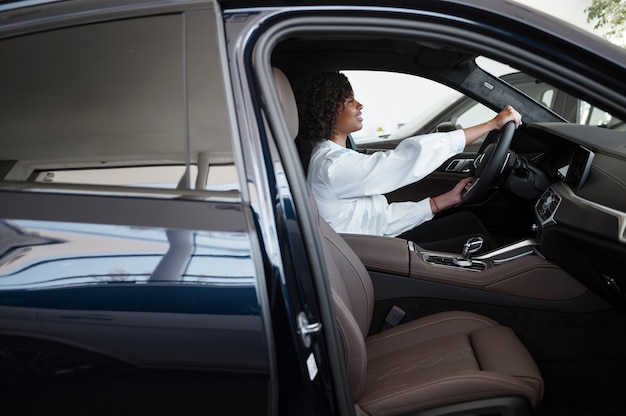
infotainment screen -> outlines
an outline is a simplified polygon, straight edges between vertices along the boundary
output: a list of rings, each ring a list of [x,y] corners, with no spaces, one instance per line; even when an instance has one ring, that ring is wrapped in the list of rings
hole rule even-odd
[[[574,191],[578,191],[587,180],[590,174],[592,162],[595,154],[590,150],[582,146],[578,146],[574,151],[569,165],[562,167],[559,171],[564,177],[565,183]]]

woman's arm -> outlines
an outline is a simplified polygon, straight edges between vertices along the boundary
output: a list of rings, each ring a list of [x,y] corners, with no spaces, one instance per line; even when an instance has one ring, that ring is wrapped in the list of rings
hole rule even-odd
[[[418,181],[432,172],[450,157],[462,151],[466,140],[462,131],[458,130],[452,132],[428,134],[405,139],[394,150],[380,151],[367,155],[346,149],[332,151],[324,155],[319,154],[312,158],[311,181],[325,182],[331,191],[339,198],[351,198],[364,196],[385,194],[399,188]]]

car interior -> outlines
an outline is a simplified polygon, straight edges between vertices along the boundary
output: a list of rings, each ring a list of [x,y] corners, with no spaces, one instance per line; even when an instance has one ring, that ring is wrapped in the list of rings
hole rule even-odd
[[[626,169],[620,120],[611,128],[576,125],[509,84],[502,82],[475,66],[478,51],[412,39],[332,37],[290,37],[275,45],[271,62],[281,83],[295,84],[308,75],[323,70],[374,70],[395,71],[423,76],[451,86],[495,110],[511,102],[523,114],[524,123],[504,146],[509,149],[502,170],[491,179],[489,188],[456,209],[473,211],[500,241],[500,247],[485,254],[472,255],[471,243],[455,253],[428,252],[409,240],[343,233],[339,239],[322,219],[319,225],[332,263],[344,263],[343,255],[353,259],[349,270],[359,270],[357,283],[346,281],[346,271],[331,264],[329,273],[344,346],[353,399],[365,412],[399,414],[410,399],[417,408],[435,398],[423,393],[419,375],[409,379],[409,387],[400,394],[389,378],[384,383],[373,374],[388,371],[401,361],[395,348],[411,345],[409,354],[420,355],[418,326],[441,313],[459,314],[454,319],[464,319],[466,313],[474,313],[513,329],[515,342],[527,348],[542,378],[527,374],[521,378],[545,384],[545,390],[536,383],[534,395],[520,394],[534,405],[541,398],[536,414],[618,414],[624,402],[618,391],[626,386],[620,375],[626,364],[623,309],[626,301],[622,291],[626,235],[624,231],[624,188]],[[452,159],[423,180],[386,195],[389,201],[418,200],[447,191],[465,173],[447,169]],[[490,147],[501,148],[503,132],[489,133],[477,153],[464,153],[457,158],[471,160]],[[383,141],[379,150],[374,143],[355,151],[369,152],[391,148]],[[399,333],[405,334],[388,345],[376,350],[377,339],[393,339]],[[285,104],[285,92],[280,93],[288,120],[294,117],[291,103]],[[533,367],[524,357],[510,356],[504,361],[527,363],[526,369]],[[495,93],[480,96],[482,85],[495,85]],[[298,150],[306,176],[307,151]],[[380,389],[390,393],[395,398],[387,401]],[[476,357],[493,354],[473,349]],[[352,263],[364,264],[366,273]],[[437,376],[450,376],[442,370]]]
[[[371,327],[375,295],[371,278],[360,258],[345,240],[318,215],[319,227],[322,236],[335,309],[342,339],[351,394],[357,408],[368,414],[398,414],[436,408],[432,414],[447,414],[451,412],[503,412],[513,414],[530,414],[543,396],[543,381],[533,359],[511,330],[484,316],[460,311],[452,311],[429,315],[376,335],[368,335]],[[282,103],[288,118],[290,133],[295,137],[297,130],[297,113],[292,111],[295,101],[289,82],[280,70],[273,69]]]

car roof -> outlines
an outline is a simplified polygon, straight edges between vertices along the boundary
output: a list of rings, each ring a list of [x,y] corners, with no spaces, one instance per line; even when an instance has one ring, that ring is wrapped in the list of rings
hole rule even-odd
[[[260,7],[275,7],[308,6],[314,7],[333,6],[349,7],[398,8],[448,14],[453,6],[459,10],[463,9],[463,15],[467,17],[477,17],[486,13],[504,16],[508,19],[517,21],[527,26],[544,30],[549,30],[549,34],[561,39],[566,39],[584,49],[593,50],[596,54],[621,66],[626,69],[626,52],[621,48],[612,44],[604,39],[577,26],[517,1],[508,0],[386,0],[383,5],[379,0],[288,0],[217,0],[223,10]]]
[[[215,0],[223,10],[277,7],[322,7],[335,6],[348,7],[400,8],[445,13],[449,13],[452,6],[464,10],[464,16],[478,15],[488,12],[521,22],[530,27],[547,29],[553,35],[559,38],[568,39],[583,48],[593,50],[599,55],[626,68],[625,54],[623,49],[611,44],[603,39],[567,22],[517,1],[507,0],[386,0],[383,6],[379,0],[223,0]],[[32,7],[42,7],[54,3],[65,3],[77,8],[97,8],[98,4],[120,3],[117,1],[105,1],[85,2],[70,0],[0,0],[0,13]],[[139,0],[125,0],[121,2],[127,4],[146,2]]]
[[[544,42],[547,34],[553,39],[565,40],[582,51],[593,51],[594,55],[619,67],[620,71],[626,70],[626,51],[600,37],[567,22],[516,1],[510,0],[388,0],[382,5],[376,0],[215,0],[224,12],[240,9],[267,8],[331,8],[392,9],[418,10],[424,13],[430,13],[434,16],[439,13],[446,15],[455,10],[462,12],[463,19],[476,19],[497,27],[501,23],[504,30],[514,21],[521,23],[527,27],[537,29],[536,34],[525,32],[530,41]],[[128,6],[135,4],[145,4],[144,0],[99,0],[87,2],[71,0],[0,0],[0,22],[0,38],[7,28],[15,25],[26,24],[40,18],[40,12],[57,3],[63,3],[63,7],[58,9],[63,13],[73,10],[95,10],[113,5]],[[29,13],[15,12],[25,8],[29,9]],[[493,16],[501,16],[500,22]],[[201,1],[189,3],[201,4]],[[164,5],[168,2],[157,2]]]

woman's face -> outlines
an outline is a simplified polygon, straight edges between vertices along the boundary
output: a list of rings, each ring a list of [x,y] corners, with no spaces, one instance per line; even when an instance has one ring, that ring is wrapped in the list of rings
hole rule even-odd
[[[351,133],[360,130],[362,127],[362,123],[363,119],[361,115],[362,104],[355,99],[352,93],[346,100],[345,98],[343,105],[339,106],[336,122],[335,121],[334,133],[339,136],[345,137]]]

